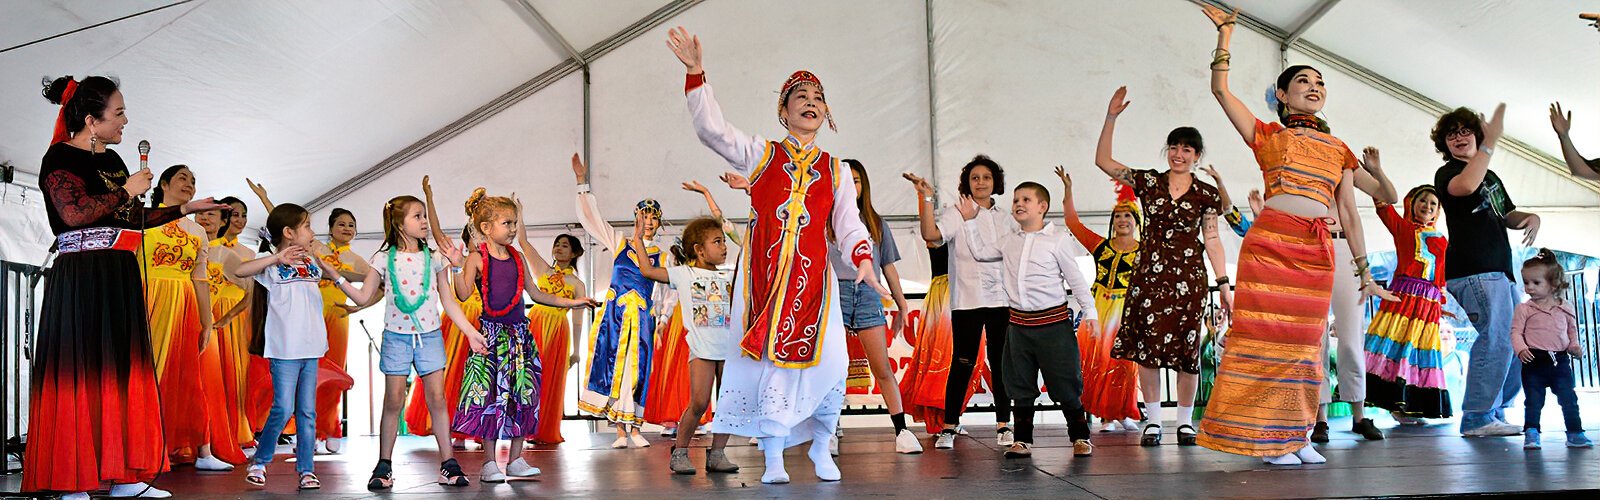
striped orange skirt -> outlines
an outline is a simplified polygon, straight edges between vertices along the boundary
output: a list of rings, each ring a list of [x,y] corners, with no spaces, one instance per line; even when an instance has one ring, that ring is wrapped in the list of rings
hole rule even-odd
[[[535,443],[556,444],[564,441],[561,432],[561,424],[564,416],[567,382],[572,346],[569,310],[535,304],[529,311],[529,330],[535,341],[543,369],[540,391],[539,417],[535,432],[527,438]]]
[[[1238,283],[1234,301],[1233,325],[1225,340],[1225,348],[1208,406],[1201,424],[1197,443],[1210,449],[1247,456],[1282,456],[1308,445],[1307,434],[1315,422],[1323,373],[1321,343],[1326,327],[1335,276],[1331,236],[1323,219],[1300,217],[1269,209],[1261,215],[1243,241],[1238,262]]]

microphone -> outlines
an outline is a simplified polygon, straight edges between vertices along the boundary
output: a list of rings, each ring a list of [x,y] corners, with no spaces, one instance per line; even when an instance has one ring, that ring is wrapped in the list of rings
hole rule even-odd
[[[142,171],[148,169],[148,158],[151,147],[149,140],[141,140],[138,146],[140,169]],[[142,194],[134,198],[142,203],[145,197]]]

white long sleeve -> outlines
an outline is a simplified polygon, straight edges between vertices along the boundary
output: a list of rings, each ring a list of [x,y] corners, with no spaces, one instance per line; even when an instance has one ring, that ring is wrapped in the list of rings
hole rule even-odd
[[[704,83],[687,93],[687,102],[697,136],[703,144],[724,158],[738,173],[748,176],[762,159],[768,141],[760,137],[753,137],[739,130],[726,121],[709,83]]]
[[[833,192],[835,202],[830,217],[835,236],[835,244],[840,252],[853,264],[857,263],[863,251],[866,259],[872,259],[873,251],[869,230],[861,220],[856,202],[856,191],[848,169],[835,159],[825,168],[832,168],[836,186]]]
[[[593,194],[588,190],[587,185],[580,185],[576,199],[576,210],[580,223],[587,233],[609,251],[614,253],[620,250],[625,244],[625,237],[606,221],[600,213],[597,200]]]

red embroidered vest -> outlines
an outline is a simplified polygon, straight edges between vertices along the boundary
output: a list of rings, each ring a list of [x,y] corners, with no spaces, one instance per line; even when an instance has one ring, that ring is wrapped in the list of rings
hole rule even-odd
[[[838,167],[837,160],[813,145],[803,150],[790,140],[767,143],[763,160],[751,179],[751,224],[744,252],[746,315],[746,328],[741,343],[742,353],[755,359],[769,358],[776,366],[787,368],[805,368],[818,364],[818,353],[827,322],[828,296],[834,281],[828,278],[828,251],[827,226],[831,220]]]

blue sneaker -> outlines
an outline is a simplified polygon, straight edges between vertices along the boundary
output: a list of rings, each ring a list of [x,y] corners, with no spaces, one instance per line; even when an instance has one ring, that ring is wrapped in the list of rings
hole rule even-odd
[[[1541,449],[1540,436],[1540,430],[1536,429],[1527,429],[1525,432],[1525,442],[1523,448],[1527,450],[1534,450]]]
[[[1569,431],[1566,441],[1566,446],[1569,448],[1592,448],[1593,444],[1587,436],[1582,432],[1570,433]]]

